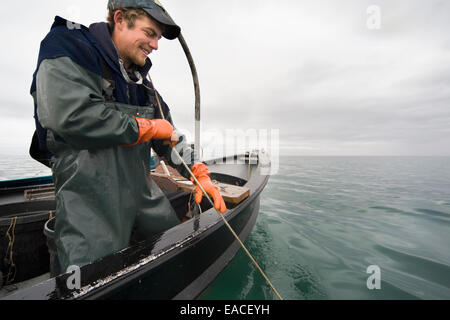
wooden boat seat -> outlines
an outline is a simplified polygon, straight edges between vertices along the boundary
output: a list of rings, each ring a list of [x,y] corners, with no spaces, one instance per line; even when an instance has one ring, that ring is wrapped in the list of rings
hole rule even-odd
[[[160,188],[174,192],[182,190],[181,191],[192,193],[195,191],[195,186],[191,181],[182,176],[173,168],[163,163],[157,167],[154,172],[151,173],[151,177]],[[218,187],[223,198],[226,203],[231,204],[235,206],[250,196],[250,189],[246,187],[233,185],[220,182],[213,180],[212,182]]]
[[[51,200],[55,198],[55,187],[53,186],[48,186],[44,187],[40,187],[32,189],[28,189],[24,191],[24,198],[26,201],[47,200]]]

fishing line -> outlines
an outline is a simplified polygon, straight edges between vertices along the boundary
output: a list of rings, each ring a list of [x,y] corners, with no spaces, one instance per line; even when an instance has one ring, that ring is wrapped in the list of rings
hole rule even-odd
[[[212,206],[221,218],[224,223],[239,243],[245,252],[262,275],[266,281],[280,300],[284,300],[282,298],[269,279],[263,271],[250,253],[245,246],[228,222],[219,211],[215,209],[213,201],[211,199],[197,179],[184,160],[175,148],[172,149],[191,176],[195,181]],[[162,118],[165,119],[158,94],[149,73],[148,75],[148,80],[152,83],[156,98],[157,102]]]

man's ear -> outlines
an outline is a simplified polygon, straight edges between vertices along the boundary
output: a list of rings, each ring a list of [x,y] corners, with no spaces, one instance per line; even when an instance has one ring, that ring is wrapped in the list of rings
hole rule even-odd
[[[114,21],[117,28],[121,31],[123,30],[125,21],[123,13],[121,10],[117,10],[114,14]]]

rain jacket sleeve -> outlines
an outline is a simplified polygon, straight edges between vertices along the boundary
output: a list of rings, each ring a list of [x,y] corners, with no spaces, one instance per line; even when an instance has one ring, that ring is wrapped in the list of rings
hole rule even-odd
[[[69,57],[60,57],[53,59],[45,59],[40,65],[37,75],[38,118],[44,128],[51,130],[73,147],[79,149],[105,148],[113,146],[131,144],[137,140],[139,129],[136,121],[132,116],[117,110],[115,103],[106,103],[102,95],[102,77],[76,63]]]
[[[160,140],[152,140],[151,143],[152,149],[157,153],[159,157],[167,161],[169,165],[176,169],[181,175],[190,180],[190,174],[181,161],[173,149],[175,149],[180,155],[189,168],[190,170],[194,164],[194,160],[199,158],[195,156],[194,150],[188,142],[186,136],[176,129],[169,108],[160,95],[158,94],[159,99],[161,103],[164,114],[164,118],[171,123],[173,127],[174,127],[179,139],[179,141],[175,147],[173,148],[169,146]],[[158,115],[161,112],[157,112]]]

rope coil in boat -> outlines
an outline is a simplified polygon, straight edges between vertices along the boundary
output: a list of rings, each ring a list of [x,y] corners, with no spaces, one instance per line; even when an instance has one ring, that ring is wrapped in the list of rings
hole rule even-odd
[[[6,233],[6,237],[7,237],[9,242],[8,245],[5,258],[6,265],[8,265],[9,266],[8,271],[5,278],[6,279],[5,284],[9,284],[13,282],[15,278],[17,270],[13,259],[13,250],[15,239],[15,227],[17,222],[18,216],[11,218],[11,222],[9,227]],[[12,228],[12,234],[11,236],[10,232]]]

